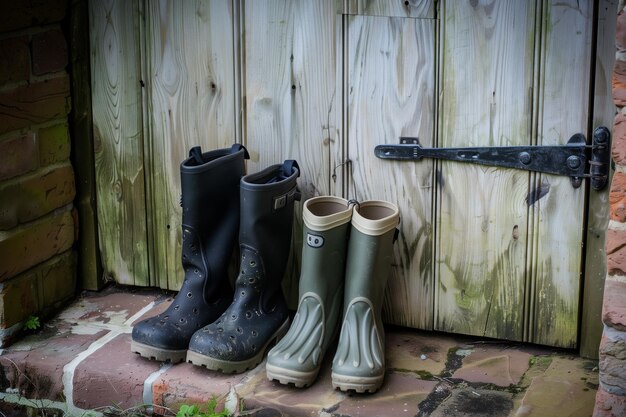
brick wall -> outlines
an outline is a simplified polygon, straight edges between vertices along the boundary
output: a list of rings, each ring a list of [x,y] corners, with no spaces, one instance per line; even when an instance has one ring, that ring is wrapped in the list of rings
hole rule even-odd
[[[70,107],[70,78],[68,72],[68,39],[65,29],[69,12],[67,0],[22,0],[2,2],[0,6],[0,347],[6,345],[20,330],[24,321],[31,315],[44,316],[75,295],[75,254],[72,248],[75,238],[75,214],[72,203],[75,196],[74,174],[70,161],[70,141],[68,123]]]

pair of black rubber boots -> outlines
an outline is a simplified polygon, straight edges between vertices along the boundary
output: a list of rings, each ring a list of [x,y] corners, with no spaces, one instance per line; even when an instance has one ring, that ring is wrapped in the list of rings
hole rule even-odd
[[[181,163],[182,215],[182,261],[185,277],[181,289],[165,312],[139,323],[133,328],[131,350],[147,358],[175,363],[185,360],[193,364],[228,373],[245,371],[260,363],[268,346],[289,329],[288,309],[280,286],[289,254],[292,230],[294,201],[300,198],[295,184],[300,172],[297,163],[291,159],[253,174],[245,175],[245,159],[250,159],[247,151],[242,145],[236,144],[229,148],[202,153],[200,147],[191,148],[187,159]],[[233,289],[226,274],[238,236],[240,247],[240,270]]]

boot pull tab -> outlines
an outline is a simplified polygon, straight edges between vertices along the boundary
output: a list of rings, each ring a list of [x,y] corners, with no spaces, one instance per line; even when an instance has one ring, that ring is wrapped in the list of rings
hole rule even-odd
[[[202,154],[201,147],[199,146],[193,146],[189,151],[189,157],[191,157],[199,164],[204,164],[204,160],[202,158]]]
[[[231,146],[231,153],[236,153],[242,150],[244,151],[244,159],[250,159],[250,156],[247,150],[242,144],[236,143]]]
[[[285,178],[289,177],[293,174],[294,168],[297,169],[297,177],[301,176],[300,175],[300,169],[298,164],[297,161],[293,160],[285,160],[282,167],[283,174]]]

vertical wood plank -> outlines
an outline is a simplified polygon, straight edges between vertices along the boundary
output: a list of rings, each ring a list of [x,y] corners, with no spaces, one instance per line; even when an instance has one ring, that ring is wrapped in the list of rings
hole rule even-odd
[[[348,14],[364,15],[371,16],[403,17],[422,18],[435,18],[435,0],[348,0]]]
[[[335,119],[336,71],[336,5],[332,2],[272,0],[254,0],[245,2],[244,80],[246,145],[251,155],[247,172],[253,172],[287,159],[297,159],[301,168],[301,176],[299,182],[303,200],[318,195],[330,194],[331,173],[340,159],[339,128]],[[283,287],[292,307],[297,305],[299,258],[302,246],[301,227],[301,204],[294,206],[297,214],[294,226],[293,255]]]
[[[146,57],[148,64],[146,86],[148,90],[150,139],[146,151],[151,179],[150,194],[150,210],[153,228],[154,271],[152,281],[162,288],[179,289],[183,278],[181,263],[181,225],[182,213],[179,205],[180,193],[180,164],[192,146],[201,145],[204,151],[229,146],[236,141],[233,18],[233,7],[231,2],[218,0],[196,0],[192,1],[154,0],[147,3]]]
[[[102,268],[98,242],[98,230],[97,219],[95,166],[93,132],[91,84],[90,80],[89,17],[88,5],[86,0],[79,0],[71,3],[70,23],[71,31],[71,45],[72,103],[72,153],[81,157],[75,158],[73,165],[75,172],[76,180],[76,205],[80,222],[78,230],[78,273],[81,289],[98,290],[105,286],[102,277]]]
[[[532,280],[533,284],[531,317],[530,342],[570,348],[576,347],[580,296],[582,251],[581,247],[584,217],[585,187],[574,189],[567,177],[542,174],[537,176],[531,190],[541,190],[531,209],[535,228],[529,231],[534,243]],[[550,145],[567,143],[571,135],[579,132],[585,134],[588,130],[590,70],[593,6],[591,2],[551,0],[544,3],[541,17],[540,72],[536,110],[538,125],[537,144]]]
[[[431,147],[433,143],[434,119],[435,20],[355,16],[349,16],[348,21],[348,156],[352,162],[351,173],[353,182],[348,189],[350,197],[358,200],[379,199],[391,201],[399,206],[402,219],[401,232],[395,246],[395,258],[384,304],[384,315],[387,322],[418,328],[432,329],[432,273],[432,240],[433,162],[414,163],[380,160],[374,156],[374,146],[385,143],[398,143],[400,136],[418,136],[424,146]]]
[[[609,216],[609,186],[599,192],[591,191],[589,197],[587,232],[586,239],[584,284],[583,291],[580,348],[580,356],[597,359],[598,357],[600,340],[603,329],[601,317],[605,278],[607,270],[606,265],[605,238]],[[615,48],[614,43],[616,27],[615,13],[618,7],[616,0],[601,0],[598,5],[596,50],[595,59],[595,72],[592,129],[601,126],[611,127],[616,110],[612,100],[611,73],[615,59]]]
[[[142,105],[140,79],[140,62],[138,1],[89,1],[91,64],[91,77],[97,200],[97,210],[101,252],[104,272],[108,278],[122,284],[148,285],[146,227],[146,215],[143,160]]]
[[[437,201],[438,207],[436,261],[435,326],[437,330],[517,340],[523,337],[523,312],[527,223],[526,200],[529,174],[519,171],[442,162],[437,177]],[[534,6],[532,2],[503,1],[478,1],[474,2],[445,2],[442,7],[442,35],[443,49],[440,94],[440,147],[489,146],[505,146],[530,144],[530,95],[533,79],[533,28]]]

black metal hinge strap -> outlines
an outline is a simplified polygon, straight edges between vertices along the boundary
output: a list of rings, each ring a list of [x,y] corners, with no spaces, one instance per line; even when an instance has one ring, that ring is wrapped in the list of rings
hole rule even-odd
[[[591,187],[597,190],[603,188],[608,180],[609,159],[610,155],[609,144],[610,133],[606,127],[600,127],[595,130],[592,146],[587,145],[584,135],[579,133],[572,136],[566,145],[538,146],[482,147],[452,148],[422,148],[417,138],[401,137],[400,144],[378,145],[375,149],[375,155],[381,159],[408,160],[416,161],[424,158],[432,158],[485,165],[502,167],[569,176],[575,189],[579,187],[583,178],[591,178]]]

